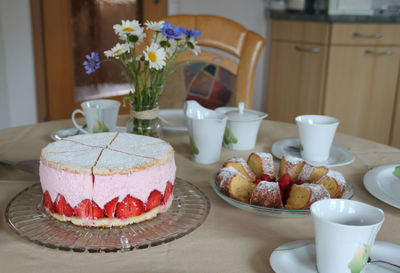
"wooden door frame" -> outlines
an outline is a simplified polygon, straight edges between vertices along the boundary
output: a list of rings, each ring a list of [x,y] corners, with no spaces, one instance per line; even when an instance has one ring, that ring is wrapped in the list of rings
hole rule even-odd
[[[39,122],[69,118],[73,110],[80,107],[79,103],[74,101],[73,86],[73,70],[72,66],[73,54],[71,46],[72,42],[71,19],[71,8],[70,1],[66,0],[30,0],[31,10],[34,54],[38,118]],[[156,21],[167,16],[168,12],[168,0],[143,0],[142,5],[143,21],[150,20]],[[121,109],[120,113],[128,113],[128,108]],[[122,100],[122,96],[112,98]]]

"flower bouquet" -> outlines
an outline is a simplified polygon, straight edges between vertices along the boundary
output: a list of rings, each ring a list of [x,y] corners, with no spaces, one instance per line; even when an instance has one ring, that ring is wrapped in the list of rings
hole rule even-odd
[[[131,21],[122,19],[122,23],[113,26],[115,33],[123,43],[118,43],[109,50],[103,52],[108,59],[101,61],[97,53],[93,52],[85,56],[86,58],[83,64],[87,74],[93,73],[99,68],[102,61],[113,61],[118,63],[125,74],[126,78],[132,89],[128,96],[124,97],[124,102],[129,99],[131,106],[131,118],[128,122],[127,127],[127,132],[158,137],[161,137],[161,124],[158,118],[158,98],[164,90],[165,84],[168,77],[173,71],[173,64],[180,54],[187,50],[191,50],[194,55],[199,55],[200,49],[195,39],[200,37],[200,31],[178,26],[173,26],[171,23],[162,21],[156,22],[146,22],[144,27],[136,20]],[[151,39],[143,51],[140,51],[138,47],[146,38],[146,34],[153,34]]]

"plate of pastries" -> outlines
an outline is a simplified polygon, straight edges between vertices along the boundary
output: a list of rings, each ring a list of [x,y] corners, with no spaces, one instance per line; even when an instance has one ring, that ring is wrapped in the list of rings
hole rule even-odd
[[[273,157],[270,153],[256,152],[252,152],[247,159],[240,157],[234,157],[226,161],[218,172],[210,178],[210,184],[217,195],[230,204],[239,208],[255,213],[271,216],[292,216],[310,214],[310,209],[311,204],[321,199],[336,198],[351,199],[354,194],[354,189],[350,182],[348,182],[340,172],[333,170],[321,165],[314,165],[299,158],[288,155],[284,155],[279,163],[274,163]]]

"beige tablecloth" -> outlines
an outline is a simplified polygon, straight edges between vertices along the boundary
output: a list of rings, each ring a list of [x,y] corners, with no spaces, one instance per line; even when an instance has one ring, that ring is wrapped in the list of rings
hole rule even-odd
[[[198,186],[210,200],[211,206],[209,216],[199,228],[181,238],[163,245],[124,253],[103,253],[97,254],[69,252],[51,249],[36,245],[23,239],[10,229],[4,218],[5,207],[15,194],[33,183],[38,183],[38,178],[30,174],[0,164],[0,207],[1,211],[0,224],[0,272],[183,272],[273,272],[269,264],[269,258],[272,251],[282,244],[297,240],[313,238],[313,230],[311,216],[293,217],[267,217],[247,212],[232,206],[221,199],[214,193],[209,184],[209,177],[218,170],[224,161],[233,156],[247,157],[250,151],[233,151],[223,148],[220,162],[210,165],[199,165],[190,160],[189,140],[185,133],[167,132],[164,138],[172,144],[176,152],[177,176]],[[400,244],[400,210],[381,202],[368,193],[362,184],[364,175],[369,168],[387,164],[400,163],[400,149],[345,135],[337,134],[334,142],[339,145],[348,149],[357,159],[350,165],[336,168],[352,183],[355,189],[354,199],[376,206],[384,210],[386,219],[376,239]],[[70,120],[66,120],[8,129],[0,131],[0,160],[20,161],[39,158],[41,148],[51,141],[50,133],[57,129],[73,127]],[[298,136],[295,125],[263,120],[254,151],[270,152],[272,144],[279,139]],[[119,122],[123,125],[127,117],[122,117]]]

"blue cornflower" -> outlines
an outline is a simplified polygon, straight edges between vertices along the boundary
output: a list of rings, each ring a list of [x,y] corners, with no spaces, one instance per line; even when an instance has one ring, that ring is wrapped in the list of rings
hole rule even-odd
[[[196,38],[200,37],[201,33],[199,30],[192,29],[188,30],[187,28],[181,27],[181,29],[182,33],[183,33],[189,38],[193,37]]]
[[[179,26],[175,27],[169,22],[165,22],[162,28],[161,29],[162,34],[170,39],[174,39],[179,37],[180,36],[182,32]]]
[[[86,71],[86,75],[87,73],[88,75],[95,72],[96,70],[100,68],[100,59],[98,53],[94,52],[90,52],[92,53],[85,55],[86,59],[88,59],[83,62],[83,65]]]

